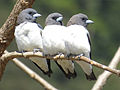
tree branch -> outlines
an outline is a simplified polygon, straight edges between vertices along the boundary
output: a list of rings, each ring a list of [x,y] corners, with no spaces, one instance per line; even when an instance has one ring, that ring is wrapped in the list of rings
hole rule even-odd
[[[105,71],[100,75],[99,76],[99,77],[93,87],[92,90],[102,90],[103,86],[105,85],[107,80],[112,73],[107,71]],[[115,69],[120,61],[120,47],[119,47],[115,55],[109,65],[110,68]]]
[[[29,68],[24,64],[20,61],[18,59],[14,58],[15,59],[10,60],[14,63],[21,69],[26,73],[32,78],[41,84],[45,89],[46,90],[58,90],[56,88],[51,85],[41,77],[35,72]],[[5,51],[5,54],[9,54],[9,52],[7,51]]]
[[[36,73],[29,68],[17,59],[15,58],[11,60],[20,68],[25,72],[32,78],[41,84],[45,89],[46,90],[58,90],[55,88],[46,81]]]
[[[82,56],[79,58],[78,56],[69,58],[64,57],[64,55],[59,56],[59,55],[54,56],[56,57],[45,56],[44,57],[42,52],[35,52],[37,53],[29,52],[22,53],[14,52],[9,52],[11,53],[3,54],[1,58],[3,61],[6,60],[10,60],[14,58],[23,57],[27,58],[32,57],[49,58],[47,59],[56,60],[58,59],[67,60],[65,59],[70,60],[76,61],[74,60],[79,61],[81,60],[93,65],[104,70],[106,70],[119,76],[120,76],[120,70],[113,69],[104,65],[92,60],[90,60],[90,59],[83,56]]]
[[[8,18],[4,24],[0,29],[0,56],[2,56],[2,55],[6,49],[13,39],[14,37],[14,31],[15,27],[18,14],[24,9],[27,8],[32,7],[32,5],[35,0],[17,0],[17,1],[13,9]],[[8,62],[8,60],[2,61],[0,57],[0,79],[1,79],[6,65]]]
[[[24,9],[30,7],[32,7],[32,5],[34,1],[35,0],[18,0],[15,5],[13,9],[8,18],[4,24],[0,29],[0,57],[3,53],[5,49],[6,51],[6,49],[14,37],[14,31],[16,24],[17,17],[20,12]]]

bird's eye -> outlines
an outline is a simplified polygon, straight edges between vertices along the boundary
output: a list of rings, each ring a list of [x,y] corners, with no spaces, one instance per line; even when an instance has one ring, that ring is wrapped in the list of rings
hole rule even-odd
[[[29,14],[32,14],[32,12],[29,12]]]
[[[83,21],[87,20],[85,19],[87,18],[82,18]]]
[[[58,18],[56,17],[52,17],[52,19],[56,20]]]

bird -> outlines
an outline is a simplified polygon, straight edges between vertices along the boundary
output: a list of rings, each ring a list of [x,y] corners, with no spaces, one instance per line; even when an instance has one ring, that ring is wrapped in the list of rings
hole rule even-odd
[[[88,24],[93,23],[94,23],[93,21],[88,19],[88,16],[82,13],[78,13],[78,14],[73,15],[70,19],[67,24],[67,30],[66,28],[67,34],[65,41],[66,49],[68,57],[69,56],[84,56],[90,59],[91,59],[91,46],[90,35],[87,29]],[[93,71],[92,66],[92,65],[87,63],[83,61],[76,61],[81,67],[83,70],[88,81],[89,80],[96,80],[96,77]]]
[[[45,55],[49,55],[52,56],[65,54],[66,52],[64,40],[65,33],[63,33],[66,28],[67,27],[63,26],[63,21],[62,23],[63,18],[62,14],[55,12],[57,13],[52,13],[49,15],[48,16],[46,19],[45,25],[46,25],[43,31],[42,31],[43,47],[43,51]],[[74,67],[74,63],[72,61],[68,60],[64,60],[58,59],[60,60],[55,61],[58,66],[68,79],[73,78],[77,77],[76,76],[76,73]]]
[[[24,9],[23,12],[22,10],[18,16],[17,21],[17,27],[16,25],[14,35],[16,40],[17,46],[19,51],[23,53],[23,52],[28,51],[34,51],[32,52],[40,51],[42,52],[43,51],[42,36],[41,37],[42,33],[42,26],[36,22],[36,19],[42,15],[38,13],[37,12],[36,10],[31,8],[26,8],[28,9]],[[49,60],[48,62],[45,58],[33,57],[28,58],[39,68],[42,72],[50,77],[50,76],[52,72],[50,65],[50,64]]]

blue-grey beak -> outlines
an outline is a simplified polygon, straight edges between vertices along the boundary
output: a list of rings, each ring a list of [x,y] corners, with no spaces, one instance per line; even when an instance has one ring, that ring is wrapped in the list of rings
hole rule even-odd
[[[55,20],[58,22],[63,20],[63,17],[59,17]]]
[[[87,24],[94,23],[92,20],[86,20],[86,22]]]
[[[35,18],[42,16],[43,15],[37,13],[32,16]]]

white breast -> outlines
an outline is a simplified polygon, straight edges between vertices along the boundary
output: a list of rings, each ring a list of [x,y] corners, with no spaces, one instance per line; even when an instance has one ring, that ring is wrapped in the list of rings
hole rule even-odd
[[[43,48],[42,43],[42,39],[41,34],[40,34],[42,30],[40,29],[36,23],[26,22],[22,23],[20,25],[16,26],[14,35],[15,35],[16,42],[18,47],[19,51],[26,50],[27,51],[31,51],[35,48],[39,48],[42,49]]]
[[[72,26],[68,26],[67,29],[68,34],[66,40],[65,41],[67,49],[67,53],[76,54],[80,54],[84,52],[90,52],[90,46],[87,35],[88,31],[86,30],[87,29],[82,26],[78,25],[70,25]]]
[[[66,27],[58,25],[49,25],[45,27],[42,34],[43,41],[43,45],[44,53],[46,54],[55,55],[53,54],[58,54],[60,52],[65,53],[66,52],[65,49],[65,44],[63,38],[65,37],[64,32],[64,31],[66,28]]]

